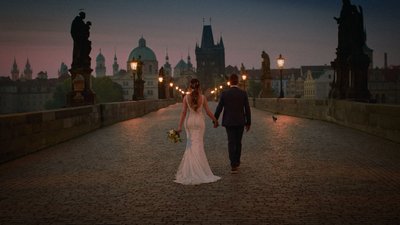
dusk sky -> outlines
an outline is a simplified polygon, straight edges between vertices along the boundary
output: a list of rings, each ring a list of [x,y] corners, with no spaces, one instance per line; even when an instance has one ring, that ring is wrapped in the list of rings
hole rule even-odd
[[[130,52],[136,47],[141,36],[145,38],[148,46],[155,52],[160,68],[165,62],[166,49],[167,49],[172,67],[182,58],[186,61],[188,52],[195,67],[196,65],[195,48],[196,42],[200,44],[204,17],[206,26],[211,23],[215,42],[222,36],[224,42],[226,65],[240,66],[241,62],[248,69],[261,67],[261,51],[266,51],[271,59],[271,68],[276,68],[276,58],[281,53],[286,60],[285,68],[299,67],[303,65],[318,65],[329,64],[335,57],[338,27],[333,17],[339,17],[342,4],[341,0],[318,1],[314,0],[179,0],[28,0],[1,0],[0,5],[0,76],[10,76],[12,64],[15,56],[21,74],[28,57],[35,77],[39,71],[47,71],[50,77],[56,77],[62,61],[70,67],[72,59],[72,39],[70,35],[70,24],[81,8],[86,12],[86,21],[92,22],[90,39],[92,43],[92,69],[95,69],[95,59],[100,49],[106,58],[107,75],[112,74],[112,68],[114,49],[116,52],[120,69],[126,69],[126,61]],[[367,33],[367,45],[374,50],[374,66],[383,67],[384,52],[388,53],[388,65],[400,65],[400,4],[398,0],[351,0],[352,4],[363,6],[365,24]]]

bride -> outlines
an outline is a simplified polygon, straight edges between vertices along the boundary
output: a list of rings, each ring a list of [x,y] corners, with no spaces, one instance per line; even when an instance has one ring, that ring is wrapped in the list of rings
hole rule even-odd
[[[181,132],[183,122],[185,128],[187,140],[186,149],[176,175],[175,182],[187,185],[195,185],[197,184],[214,182],[220,179],[220,177],[214,175],[211,170],[204,150],[203,138],[205,130],[205,121],[202,109],[204,109],[207,114],[213,121],[214,127],[218,126],[218,122],[210,110],[205,96],[200,94],[200,84],[198,79],[192,79],[190,85],[191,93],[187,95],[183,98],[183,105],[179,125],[177,131]]]

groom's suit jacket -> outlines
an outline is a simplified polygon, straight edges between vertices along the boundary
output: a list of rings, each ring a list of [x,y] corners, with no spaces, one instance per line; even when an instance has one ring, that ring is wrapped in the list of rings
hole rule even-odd
[[[214,115],[218,119],[223,109],[222,126],[238,126],[251,125],[251,115],[249,103],[247,93],[237,87],[232,87],[227,90],[221,93],[220,100],[217,107]]]

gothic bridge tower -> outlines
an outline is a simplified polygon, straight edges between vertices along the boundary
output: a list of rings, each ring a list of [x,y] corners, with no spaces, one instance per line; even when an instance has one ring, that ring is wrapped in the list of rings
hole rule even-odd
[[[216,45],[214,41],[211,25],[203,25],[202,38],[200,48],[196,42],[195,52],[196,56],[197,70],[197,76],[201,83],[202,88],[205,89],[214,87],[215,84],[225,76],[225,58],[224,45],[221,35],[220,40]]]

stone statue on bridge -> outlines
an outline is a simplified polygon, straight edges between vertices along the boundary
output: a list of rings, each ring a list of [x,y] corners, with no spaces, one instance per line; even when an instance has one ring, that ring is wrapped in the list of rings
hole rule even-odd
[[[258,95],[259,97],[266,98],[270,98],[274,96],[273,94],[272,87],[272,79],[270,67],[270,59],[268,54],[264,51],[263,50],[261,56],[263,60],[262,63],[262,72],[260,80],[261,80],[261,85],[262,85],[260,93]]]
[[[368,70],[370,59],[364,51],[366,47],[366,35],[364,27],[362,6],[357,7],[349,2],[351,0],[343,0],[343,4],[339,18],[334,17],[338,25],[338,45],[336,54],[337,56],[335,60],[331,63],[335,71],[335,75],[330,93],[330,98],[343,99],[348,99],[360,101],[369,101],[370,97],[370,94],[368,90]]]
[[[77,15],[72,23],[71,28],[71,35],[74,43],[73,48],[73,58],[71,68],[90,68],[91,60],[90,56],[91,48],[91,41],[89,41],[90,31],[91,22],[89,21],[85,23],[84,20],[86,16],[85,12],[80,12],[78,17]]]
[[[78,16],[76,16],[72,22],[71,27],[70,33],[73,40],[73,54],[71,67],[70,71],[71,75],[71,92],[67,96],[67,102],[68,106],[77,106],[91,104],[95,104],[95,95],[91,88],[91,74],[93,70],[91,68],[91,60],[90,56],[91,48],[91,41],[89,41],[91,21],[83,22],[86,17],[85,12],[80,12]]]

